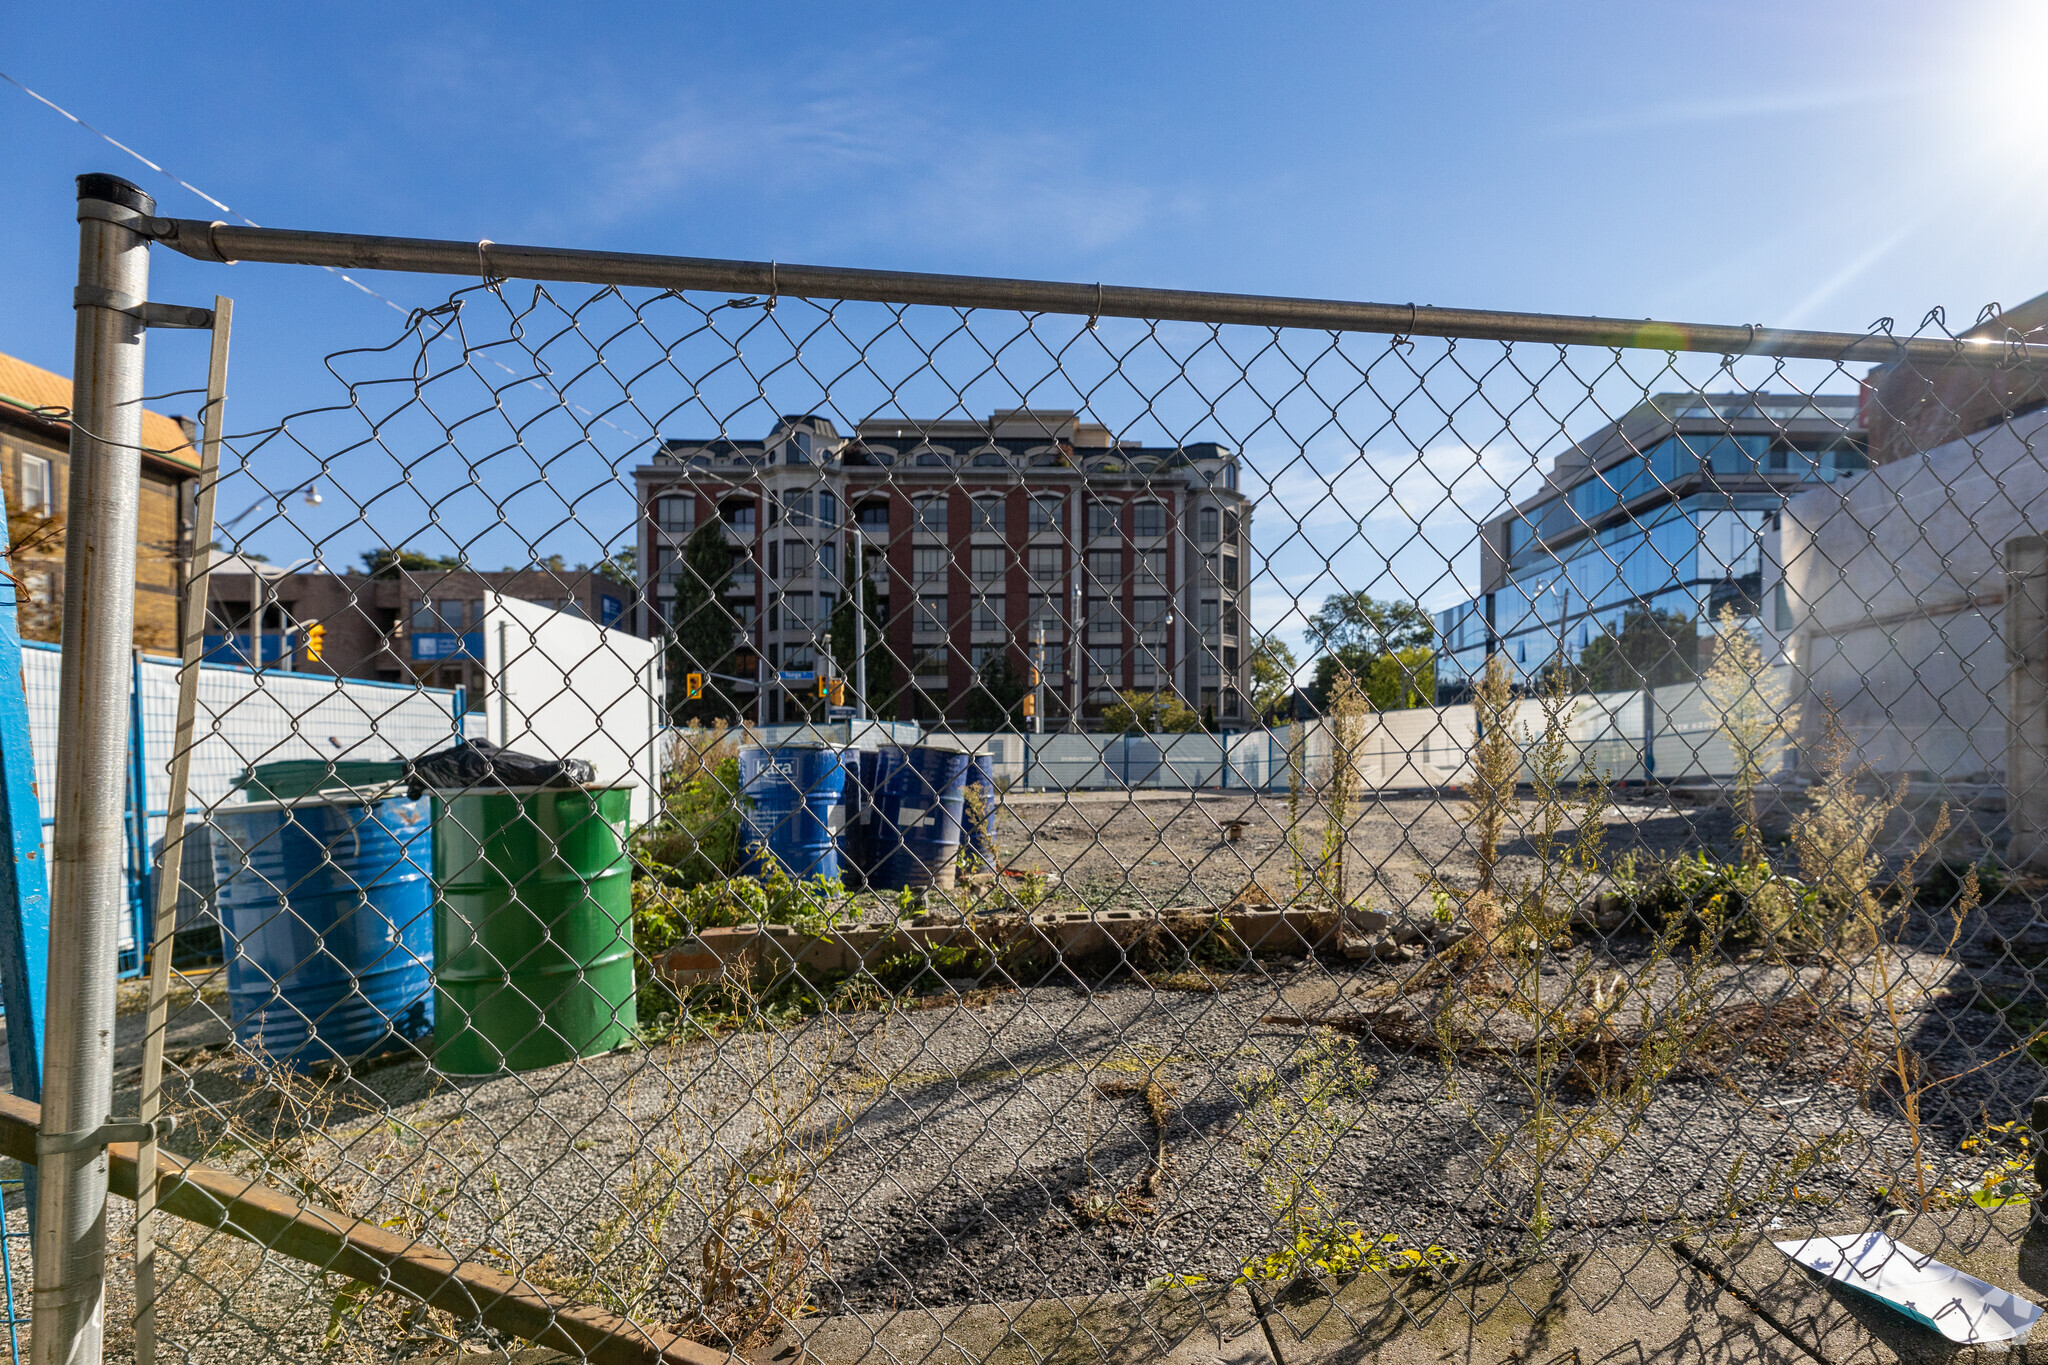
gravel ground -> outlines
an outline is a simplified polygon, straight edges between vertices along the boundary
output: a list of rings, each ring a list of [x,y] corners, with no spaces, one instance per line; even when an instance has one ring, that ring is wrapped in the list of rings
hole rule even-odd
[[[224,1161],[589,1301],[593,1273],[652,1323],[684,1319],[711,1187],[731,1156],[760,1178],[749,1198],[791,1176],[780,1218],[797,1242],[821,1249],[811,1295],[824,1312],[945,1305],[1135,1288],[1164,1275],[1221,1278],[1280,1246],[1261,1149],[1273,1112],[1246,1099],[1268,1072],[1287,1096],[1334,1074],[1340,1099],[1313,1126],[1330,1134],[1315,1160],[1330,1219],[1463,1255],[1601,1248],[1704,1226],[1833,1223],[1881,1215],[1912,1154],[1895,1087],[1865,1086],[1892,1035],[1861,999],[1834,1010],[1832,1030],[1797,1012],[1804,994],[1840,1004],[1841,982],[1747,958],[1723,961],[1695,982],[1724,1036],[1631,1104],[1598,1104],[1567,1084],[1553,1088],[1548,1131],[1529,1097],[1528,1022],[1496,994],[1436,993],[1428,955],[1409,963],[1265,960],[1224,971],[1012,988],[993,972],[974,989],[857,1013],[777,1019],[769,1032],[645,1046],[521,1076],[455,1082],[411,1061],[286,1094],[256,1086],[228,1048],[217,1000],[190,1001],[175,1017],[172,1050],[193,1068],[177,1105],[196,1120],[173,1144]],[[1916,921],[1900,958],[1903,1032],[1941,1084],[1922,1097],[1922,1148],[1936,1182],[1983,1168],[1957,1144],[1984,1122],[2022,1118],[2042,1068],[2013,1042],[2048,1016],[2038,965],[2048,954],[2048,928],[2036,902],[2011,896],[1979,917],[1952,957],[1935,953],[1943,926]],[[1236,796],[1226,801],[1014,803],[998,830],[1012,865],[1058,869],[1071,889],[1164,906],[1228,900],[1254,879],[1278,900],[1292,890],[1278,808]],[[186,1230],[167,1330],[199,1358],[399,1357],[431,1345],[431,1332],[337,1297],[343,1284]],[[1426,873],[1467,874],[1470,855],[1454,803],[1420,796],[1374,802],[1352,832],[1353,867],[1375,903],[1415,919]],[[1629,981],[1635,1001],[1667,1008],[1683,981],[1643,933],[1585,934],[1542,981],[1545,1004],[1568,1007],[1594,982]],[[1726,816],[1644,805],[1616,809],[1608,847],[1664,851],[1728,837]],[[1492,1050],[1411,1046],[1424,1018],[1445,1009],[1494,1041]],[[122,1017],[117,1109],[132,1102],[140,1016]],[[1532,1230],[1535,1133],[1573,1132],[1541,1155],[1547,1232]],[[110,1282],[110,1359],[124,1354],[127,1276]],[[111,1226],[125,1256],[129,1206],[117,1201]],[[1252,822],[1241,844],[1221,840],[1227,818]]]

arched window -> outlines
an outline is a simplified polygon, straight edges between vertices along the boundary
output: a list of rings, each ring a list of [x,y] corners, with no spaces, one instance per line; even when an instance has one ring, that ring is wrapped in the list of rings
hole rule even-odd
[[[1008,455],[999,448],[985,447],[975,453],[970,460],[971,467],[982,468],[1007,468],[1010,463]]]
[[[913,502],[914,526],[916,530],[929,533],[943,534],[947,528],[947,498],[943,495],[930,495],[916,498]]]
[[[1006,528],[1006,511],[1007,499],[999,495],[977,497],[973,500],[971,529],[976,532],[986,532],[1003,533]]]
[[[928,447],[918,452],[914,462],[917,467],[936,467],[940,468],[951,467],[953,462],[951,452],[940,448]]]

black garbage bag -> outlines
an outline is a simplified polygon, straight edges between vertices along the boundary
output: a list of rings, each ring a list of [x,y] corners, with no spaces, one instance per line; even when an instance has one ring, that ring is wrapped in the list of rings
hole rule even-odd
[[[502,749],[486,740],[466,740],[407,762],[406,779],[409,797],[416,799],[429,789],[451,790],[504,787],[574,787],[588,785],[595,780],[595,769],[585,760],[544,758]]]

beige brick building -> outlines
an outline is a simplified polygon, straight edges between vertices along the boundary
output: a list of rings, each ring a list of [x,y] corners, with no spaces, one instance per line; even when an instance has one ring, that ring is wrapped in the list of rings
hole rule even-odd
[[[30,640],[57,641],[61,627],[64,581],[64,512],[69,483],[68,448],[72,391],[69,379],[0,353],[0,486],[5,490],[11,558],[23,637]],[[145,410],[142,426],[143,452],[138,534],[134,644],[151,653],[177,653],[184,588],[193,552],[192,533],[199,456],[183,420]]]

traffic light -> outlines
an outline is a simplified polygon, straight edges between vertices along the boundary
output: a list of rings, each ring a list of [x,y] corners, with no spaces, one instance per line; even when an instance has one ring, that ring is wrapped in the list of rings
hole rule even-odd
[[[316,622],[307,626],[304,652],[307,660],[313,662],[321,662],[323,658],[324,640],[326,629],[323,624]]]
[[[829,704],[836,707],[845,705],[845,685],[843,679],[834,678],[829,683]]]
[[[1021,698],[1022,717],[1029,719],[1035,716],[1035,695],[1028,693]]]
[[[696,672],[690,672],[685,674],[685,686],[686,700],[694,701],[702,699],[703,693],[703,674]]]
[[[826,699],[830,697],[832,689],[832,680],[820,675],[816,680],[817,696],[822,699]]]

